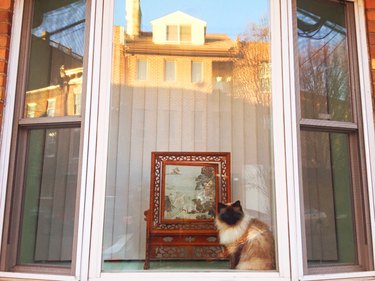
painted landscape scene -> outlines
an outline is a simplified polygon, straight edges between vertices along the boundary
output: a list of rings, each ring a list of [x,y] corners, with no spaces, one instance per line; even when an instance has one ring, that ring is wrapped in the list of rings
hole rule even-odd
[[[209,220],[214,218],[216,209],[216,195],[215,166],[203,165],[191,166],[193,165],[165,165],[164,202],[164,220]]]

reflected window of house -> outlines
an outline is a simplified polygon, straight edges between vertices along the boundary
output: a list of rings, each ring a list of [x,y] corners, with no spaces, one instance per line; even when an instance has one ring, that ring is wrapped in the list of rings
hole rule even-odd
[[[201,62],[193,61],[191,65],[191,79],[192,83],[198,83],[203,82],[203,63]]]
[[[178,41],[178,26],[176,25],[167,25],[167,41]]]
[[[27,118],[34,118],[35,116],[36,109],[37,105],[36,103],[28,103],[27,106]]]
[[[136,74],[137,76],[137,80],[139,80],[143,81],[147,80],[147,64],[148,64],[146,59],[138,59],[137,62],[137,70]]]
[[[176,63],[175,61],[167,60],[165,62],[165,81],[175,81],[176,79]]]
[[[74,91],[74,115],[81,115],[81,89],[78,89]]]
[[[51,98],[53,99],[48,99],[47,102],[47,112],[46,112],[48,117],[53,117],[55,116],[56,102],[56,98]]]
[[[166,35],[167,41],[174,42],[191,42],[192,38],[192,29],[191,25],[167,25],[166,28],[167,32]]]
[[[180,41],[185,42],[191,42],[191,38],[192,34],[191,33],[191,25],[181,25],[180,28]]]

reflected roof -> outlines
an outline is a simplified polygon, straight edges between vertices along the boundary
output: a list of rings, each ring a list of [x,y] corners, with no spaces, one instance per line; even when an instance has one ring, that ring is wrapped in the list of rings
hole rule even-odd
[[[86,5],[85,0],[81,0],[51,11],[44,13],[41,25],[33,29],[32,30],[32,34],[41,38],[48,35],[50,40],[72,50],[72,52],[80,56],[83,56],[84,50],[84,33],[85,21]]]
[[[235,46],[235,42],[230,39],[226,34],[206,34],[205,40],[205,44],[200,46],[188,44],[163,44],[165,45],[154,44],[152,41],[152,32],[141,32],[141,36],[133,39],[127,37],[125,47],[128,53],[139,53],[159,55],[180,55],[191,56],[195,55],[200,56],[232,56],[232,54],[228,51]]]

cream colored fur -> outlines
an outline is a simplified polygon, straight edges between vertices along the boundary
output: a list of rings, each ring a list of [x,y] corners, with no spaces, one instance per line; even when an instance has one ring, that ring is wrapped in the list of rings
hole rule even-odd
[[[242,219],[240,223],[233,226],[228,225],[222,222],[216,218],[215,222],[217,228],[219,232],[219,235],[220,243],[226,245],[233,243],[247,231],[249,223],[251,219],[251,217],[247,215],[245,215],[243,219]]]

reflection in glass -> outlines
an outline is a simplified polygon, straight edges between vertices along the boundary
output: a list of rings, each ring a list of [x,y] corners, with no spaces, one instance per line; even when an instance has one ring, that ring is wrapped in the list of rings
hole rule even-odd
[[[349,141],[348,134],[301,131],[301,138],[304,199],[304,211],[307,254],[308,263],[309,267],[337,264],[353,264],[357,263],[355,233],[354,228],[352,186],[349,149]]]
[[[352,113],[349,75],[348,48],[348,39],[345,6],[338,1],[297,0],[297,9],[298,35],[300,86],[301,108],[302,118],[334,120],[339,121],[353,121]]]
[[[24,186],[23,212],[21,223],[20,245],[18,255],[18,264],[24,265],[31,264],[70,266],[72,257],[73,233],[75,221],[75,208],[79,154],[80,128],[70,128],[68,129],[33,129],[29,131],[26,165],[27,167]]]
[[[268,0],[245,1],[241,0],[218,5],[216,1],[187,2],[169,1],[167,5],[160,5],[154,1],[122,0],[116,1],[113,49],[113,62],[105,212],[103,244],[103,270],[108,271],[114,270],[143,269],[146,243],[146,225],[143,214],[150,206],[150,185],[151,151],[215,152],[231,152],[232,201],[241,200],[241,205],[249,214],[266,222],[276,235],[276,228],[274,219],[273,174],[271,120],[271,72],[270,49],[269,12]],[[160,253],[160,262],[151,262],[151,269],[161,269],[228,268],[228,261],[219,261],[213,253],[210,260],[189,260],[188,252],[183,260],[173,261],[163,259],[163,253]],[[180,210],[183,214],[196,213],[213,221],[212,210],[201,214],[197,202],[183,202],[186,207]],[[147,60],[147,79],[141,80],[136,78],[140,60]],[[167,202],[167,218],[176,216],[170,206]],[[126,16],[120,13],[122,7],[126,8]],[[169,198],[168,202],[173,203],[175,198]],[[212,200],[207,200],[208,207]],[[174,248],[177,252],[182,249]]]
[[[84,39],[86,4],[84,0],[67,0],[65,1],[35,1],[32,18],[29,61],[27,75],[28,76],[26,88],[25,107],[24,117],[28,118],[49,117],[80,115],[80,103],[82,87],[83,59],[84,49]],[[54,100],[52,109],[51,100]]]

